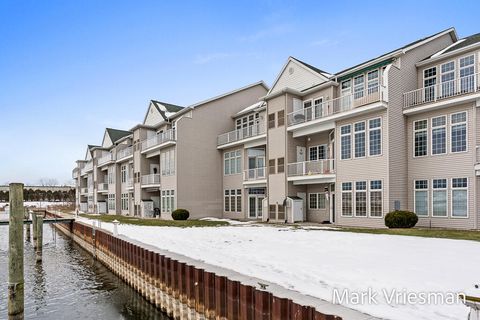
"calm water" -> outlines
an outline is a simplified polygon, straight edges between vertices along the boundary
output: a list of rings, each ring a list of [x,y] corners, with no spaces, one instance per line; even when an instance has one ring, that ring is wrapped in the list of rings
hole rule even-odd
[[[36,265],[32,242],[25,241],[25,319],[153,319],[162,320],[168,318],[146,301],[100,263],[94,260],[91,256],[72,241],[56,231],[49,225],[44,225],[44,237],[43,260],[42,264]],[[7,319],[8,312],[7,308],[8,258],[8,226],[0,226],[0,319]],[[0,220],[8,219],[4,213],[0,213]]]

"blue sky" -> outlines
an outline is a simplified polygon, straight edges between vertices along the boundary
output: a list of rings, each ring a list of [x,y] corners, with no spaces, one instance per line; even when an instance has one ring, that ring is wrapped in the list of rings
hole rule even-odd
[[[86,144],[100,144],[105,127],[128,129],[143,119],[150,98],[182,105],[187,105],[262,79],[270,85],[289,55],[294,56],[329,72],[335,72],[454,25],[460,37],[480,32],[478,17],[479,1],[404,1],[393,4],[369,1],[321,1],[88,1],[36,1],[0,0],[0,127],[2,146],[0,150],[0,183],[17,181],[32,184],[43,178],[55,178],[60,183],[70,182],[74,161],[84,157]]]

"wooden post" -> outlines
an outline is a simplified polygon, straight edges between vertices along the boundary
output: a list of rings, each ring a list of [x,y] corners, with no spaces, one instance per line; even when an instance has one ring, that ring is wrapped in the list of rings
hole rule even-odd
[[[36,248],[37,230],[36,216],[36,212],[34,211],[32,214],[32,225],[33,237],[33,241],[34,249]]]
[[[24,250],[23,227],[24,210],[23,201],[23,184],[19,183],[11,183],[9,192],[10,198],[9,237],[9,272],[8,295],[8,312],[9,320],[24,319]]]
[[[36,220],[36,225],[37,225],[36,229],[37,233],[36,242],[36,248],[35,253],[36,251],[36,262],[39,263],[42,261],[43,232],[43,216],[41,213],[37,213]]]

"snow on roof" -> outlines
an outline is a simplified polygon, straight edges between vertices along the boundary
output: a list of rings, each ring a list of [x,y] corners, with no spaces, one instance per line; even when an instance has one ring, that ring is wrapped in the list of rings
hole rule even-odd
[[[253,104],[243,109],[236,114],[234,115],[236,116],[244,114],[254,110],[258,108],[260,108],[264,106],[265,102],[264,101],[260,101],[258,102]]]

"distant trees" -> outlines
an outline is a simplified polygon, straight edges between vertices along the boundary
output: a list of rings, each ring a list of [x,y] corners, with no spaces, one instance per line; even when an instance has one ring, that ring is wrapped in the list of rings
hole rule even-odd
[[[73,188],[67,191],[67,190],[63,191],[59,190],[52,191],[52,190],[45,191],[45,190],[34,189],[26,187],[24,190],[24,201],[46,201],[53,202],[51,201],[72,202],[75,200],[75,191]],[[0,202],[9,202],[9,191],[0,191]]]
[[[48,186],[46,187],[54,186],[58,186],[58,180],[53,178],[41,178],[39,181],[39,185],[42,186]]]

